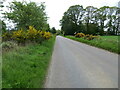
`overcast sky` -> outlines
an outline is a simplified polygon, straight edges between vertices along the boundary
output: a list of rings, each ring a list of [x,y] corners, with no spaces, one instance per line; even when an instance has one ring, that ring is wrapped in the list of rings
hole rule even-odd
[[[78,5],[83,5],[84,9],[86,6],[90,6],[99,7],[97,8],[104,6],[118,6],[118,4],[119,0],[23,0],[25,1],[29,1],[27,2],[32,1],[33,1],[37,3],[44,2],[45,2],[46,8],[46,12],[48,16],[49,17],[48,22],[50,25],[50,27],[55,27],[56,29],[60,29],[60,25],[59,27],[60,23],[59,22],[62,18],[64,12],[67,11],[68,8],[73,5],[80,4]],[[5,4],[8,2],[14,1],[12,0],[7,0],[4,2],[6,2]],[[15,0],[18,1],[23,1],[21,0]]]

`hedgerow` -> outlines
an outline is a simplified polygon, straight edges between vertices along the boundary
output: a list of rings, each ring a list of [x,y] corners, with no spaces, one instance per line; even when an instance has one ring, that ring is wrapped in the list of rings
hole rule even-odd
[[[17,42],[19,44],[24,44],[27,42],[25,41],[37,42],[41,43],[42,41],[50,39],[52,36],[53,35],[49,32],[44,31],[40,30],[36,30],[33,26],[29,26],[29,29],[27,30],[26,31],[21,29],[22,30],[17,30],[12,32],[12,33],[7,32],[2,35],[2,40],[4,41],[8,41],[12,40]]]

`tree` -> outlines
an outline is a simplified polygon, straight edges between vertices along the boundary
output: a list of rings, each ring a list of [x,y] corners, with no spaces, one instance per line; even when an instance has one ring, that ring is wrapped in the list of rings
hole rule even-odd
[[[45,30],[48,32],[50,32],[50,25],[48,23]]]
[[[2,33],[6,32],[6,24],[4,23],[5,22],[0,20],[2,23]]]
[[[80,31],[78,32],[82,31],[82,18],[85,12],[83,8],[83,6],[77,5],[73,5],[75,6],[71,6],[64,14],[64,16],[63,16],[61,21],[60,21],[62,28],[62,30],[66,33],[64,34],[68,34],[73,35],[74,33]]]
[[[109,7],[108,6],[104,6],[102,7],[97,10],[99,19],[100,29],[100,35],[103,35],[104,34],[105,22],[107,20],[107,16],[109,12],[108,13]]]
[[[27,29],[28,29],[28,25],[29,27],[30,25],[35,27],[35,28],[39,30],[40,28],[40,30],[44,29],[47,23],[47,17],[45,11],[45,7],[44,3],[39,4],[41,5],[37,5],[35,4],[37,3],[33,2],[28,3],[24,1],[25,2],[19,2],[15,1],[11,3],[9,7],[11,11],[10,12],[6,12],[5,14],[5,18],[9,18],[8,19],[13,21],[13,23],[15,23],[17,28],[20,29],[20,28]]]
[[[62,31],[60,30],[56,30],[56,34],[58,35],[62,34]]]
[[[105,26],[104,24],[104,28],[108,29],[107,30],[107,34],[110,35],[117,35],[118,31],[118,25],[119,27],[118,18],[118,9],[119,11],[118,7],[107,7],[107,9],[105,13],[106,13],[106,21],[104,22],[107,22]]]
[[[55,27],[51,27],[53,28],[49,31],[54,34],[56,33],[56,31]]]
[[[72,6],[65,12],[63,18],[62,16],[62,20],[60,20],[61,26],[61,30],[67,35],[72,35],[76,32],[77,34],[77,32],[81,32],[87,34],[98,34],[102,35],[106,34],[103,32],[107,32],[107,34],[112,35],[118,35],[120,26],[118,13],[120,12],[120,8],[116,7],[103,6],[103,7],[98,8],[91,6],[89,6],[84,9],[82,6],[78,5],[73,5],[75,6]],[[107,31],[104,30],[106,29]]]
[[[98,9],[92,6],[87,6],[85,9],[85,13],[84,18],[83,16],[86,26],[86,33],[89,34],[90,34],[91,30],[92,30],[90,26],[93,25],[91,26],[96,25],[97,25],[97,20],[95,11]],[[91,25],[91,23],[92,23],[92,24]]]

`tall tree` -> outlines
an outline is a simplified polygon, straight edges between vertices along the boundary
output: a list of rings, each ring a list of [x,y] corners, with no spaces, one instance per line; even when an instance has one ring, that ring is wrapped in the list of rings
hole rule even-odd
[[[109,8],[108,6],[104,6],[99,9],[98,10],[99,15],[98,13],[98,15],[100,24],[100,34],[103,35],[104,34],[105,22],[107,19],[108,12]]]
[[[42,29],[46,26],[47,22],[47,17],[45,11],[45,7],[44,3],[39,4],[41,5],[37,5],[35,4],[37,3],[33,2],[28,3],[24,1],[25,2],[19,2],[15,1],[11,3],[9,7],[11,11],[10,12],[6,12],[5,14],[5,18],[7,18],[13,21],[13,23],[15,23],[18,29],[21,28],[27,29],[29,25],[31,25],[35,27],[37,29]]]
[[[75,6],[71,6],[64,14],[64,16],[63,16],[61,21],[60,22],[62,27],[62,31],[63,30],[65,34],[69,34],[73,35],[75,31],[76,32],[81,32],[91,34],[97,34],[104,35],[106,31],[108,33],[106,34],[114,35],[118,35],[120,26],[119,15],[118,13],[120,12],[120,8],[116,7],[112,7],[106,6],[100,7],[99,9],[95,7],[91,6],[89,6],[84,9],[82,6],[78,5],[73,5]]]
[[[73,33],[79,31],[80,33],[81,29],[82,24],[81,26],[82,22],[82,18],[85,12],[83,8],[84,7],[79,5],[76,5],[72,6],[65,12],[63,17],[62,18],[61,23],[62,29],[65,33],[66,34],[75,34]]]
[[[56,32],[56,31],[55,27],[52,27],[50,31],[51,33],[55,34]]]
[[[85,11],[84,20],[86,24],[86,33],[89,33],[89,35],[91,31],[90,30],[90,25],[94,25],[92,24],[90,23],[97,23],[93,21],[96,20],[97,20],[94,14],[96,14],[94,12],[98,9],[92,6],[89,6],[85,8]]]

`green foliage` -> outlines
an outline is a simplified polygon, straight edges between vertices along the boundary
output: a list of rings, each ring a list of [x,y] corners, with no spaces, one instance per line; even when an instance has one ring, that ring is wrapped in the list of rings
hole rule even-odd
[[[6,26],[5,22],[0,20],[1,23],[0,23],[2,26],[2,33],[5,33],[6,31]]]
[[[62,33],[62,31],[60,30],[56,30],[56,35],[61,35]]]
[[[120,44],[118,40],[119,37],[120,39],[120,36],[99,36],[97,39],[89,40],[82,38],[78,38],[70,36],[64,36],[66,37],[70,39],[71,39],[84,43],[91,45],[96,47],[105,49],[110,51],[113,52],[120,54],[120,52],[119,48]],[[118,47],[118,45],[119,45],[119,46]]]
[[[6,32],[2,34],[2,41],[8,41],[12,40],[12,33],[10,32]]]
[[[105,29],[109,29],[107,31],[108,36],[109,34],[112,35],[118,35],[119,33],[119,22],[117,18],[118,14],[117,11],[118,13],[119,8],[117,7],[110,7],[106,6],[98,8],[92,6],[88,6],[84,9],[82,6],[78,5],[72,5],[74,6],[70,6],[68,10],[64,13],[64,15],[60,21],[61,25],[61,29],[63,30],[66,35],[72,35],[76,32],[79,33],[81,32],[87,34],[91,34],[95,35],[99,33],[99,35],[103,35],[105,34],[104,31]],[[107,22],[107,24],[104,23]]]
[[[2,87],[5,88],[43,88],[44,83],[47,72],[48,67],[50,60],[52,52],[55,39],[55,36],[47,41],[45,41],[41,44],[33,43],[35,44],[28,44],[27,46],[21,47],[20,46],[15,49],[8,52],[3,53],[3,57],[2,70]]]
[[[9,9],[11,10],[10,12],[6,12],[5,14],[5,18],[7,18],[13,21],[13,24],[14,22],[17,26],[17,30],[18,29],[24,28],[22,29],[27,30],[30,25],[35,27],[38,31],[39,28],[41,30],[46,28],[47,24],[47,17],[45,11],[45,7],[44,3],[42,3],[39,5],[38,5],[34,2],[32,2],[28,3],[24,1],[25,2],[19,2],[15,1],[11,3],[10,4]]]
[[[53,28],[49,31],[54,34],[56,33],[56,31],[55,27],[51,27]]]
[[[62,28],[62,29],[66,35],[72,35],[75,33],[73,32],[80,31],[81,31],[81,27],[82,29],[81,24],[81,20],[84,13],[85,13],[83,7],[79,5],[74,5],[76,6],[72,6],[65,12],[63,17],[61,21],[60,21]]]

